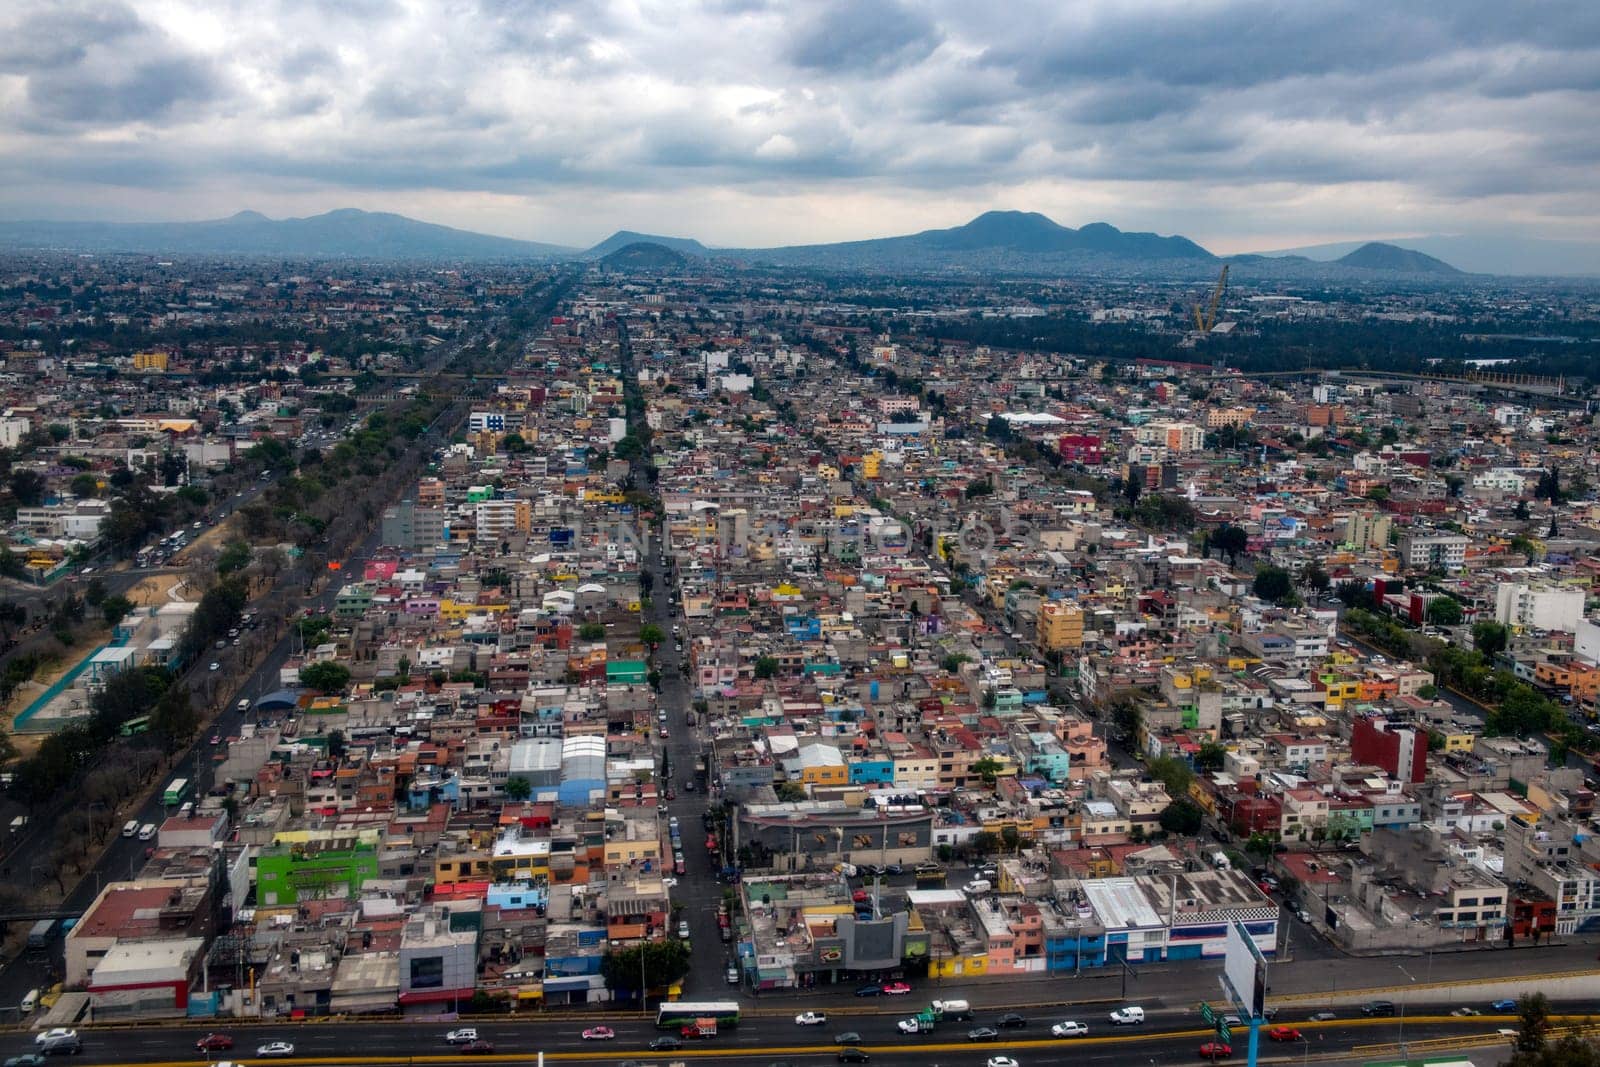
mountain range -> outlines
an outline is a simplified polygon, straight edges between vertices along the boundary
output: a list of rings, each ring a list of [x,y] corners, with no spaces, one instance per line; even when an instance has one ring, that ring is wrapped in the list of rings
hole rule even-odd
[[[1462,235],[1426,235],[1395,239],[1390,243],[1444,260],[1465,271],[1482,274],[1521,276],[1600,276],[1600,245],[1577,241],[1552,240],[1509,235],[1466,236]],[[1283,249],[1259,253],[1266,257],[1298,256],[1321,262],[1333,261],[1360,247],[1364,242],[1348,241]]]
[[[256,257],[400,260],[598,261],[642,243],[686,257],[794,267],[904,271],[990,271],[1014,273],[1145,272],[1203,275],[1214,273],[1221,259],[1185,236],[1123,231],[1103,221],[1072,229],[1035,212],[989,211],[960,226],[876,239],[770,248],[710,248],[697,240],[622,230],[587,249],[487,235],[424,222],[394,214],[342,209],[306,218],[272,219],[251,210],[212,221],[163,223],[0,222],[0,248],[94,252]],[[1358,246],[1331,246],[1227,257],[1242,277],[1363,277],[1379,273],[1445,279],[1463,272],[1424,250],[1374,242]],[[647,258],[664,265],[670,260],[654,250]]]

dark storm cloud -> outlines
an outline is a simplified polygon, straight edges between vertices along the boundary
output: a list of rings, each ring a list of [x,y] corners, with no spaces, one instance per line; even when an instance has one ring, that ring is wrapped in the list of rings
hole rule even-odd
[[[209,63],[179,56],[92,68],[75,67],[38,73],[28,79],[29,121],[39,125],[101,125],[154,121],[167,118],[180,105],[213,99],[219,84]]]
[[[843,2],[828,7],[820,15],[800,26],[786,55],[797,67],[832,72],[878,72],[891,71],[922,60],[940,44],[940,34],[931,17],[893,0],[875,3]]]

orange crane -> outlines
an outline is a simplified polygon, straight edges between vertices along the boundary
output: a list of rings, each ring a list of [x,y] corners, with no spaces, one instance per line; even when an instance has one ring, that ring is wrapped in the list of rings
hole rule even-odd
[[[1223,264],[1217,283],[1206,307],[1202,308],[1201,304],[1197,302],[1193,307],[1196,331],[1202,334],[1208,334],[1215,325],[1221,300],[1225,291],[1229,272],[1229,264]]]

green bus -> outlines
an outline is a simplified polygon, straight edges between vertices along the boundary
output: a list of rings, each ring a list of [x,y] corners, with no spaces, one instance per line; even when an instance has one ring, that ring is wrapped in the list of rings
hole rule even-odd
[[[740,1014],[740,1006],[736,1001],[716,1002],[690,1002],[677,1001],[660,1004],[655,1025],[659,1028],[678,1028],[701,1019],[713,1019],[719,1027],[738,1025]]]
[[[187,797],[190,789],[190,781],[181,777],[172,781],[168,786],[163,796],[163,804],[168,807],[174,807],[182,804]]]
[[[147,715],[134,718],[127,721],[118,729],[121,737],[130,737],[148,732],[151,722],[151,717]]]

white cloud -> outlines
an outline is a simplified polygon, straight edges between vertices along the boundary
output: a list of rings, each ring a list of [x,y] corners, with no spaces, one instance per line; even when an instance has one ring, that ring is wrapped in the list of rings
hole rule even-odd
[[[1535,18],[1486,0],[1410,7],[1371,0],[1271,7],[1242,3],[1013,3],[1005,11],[951,1],[789,7],[722,0],[470,0],[448,5],[379,0],[15,0],[0,11],[0,216],[147,218],[226,214],[243,207],[300,215],[343,205],[403,211],[448,224],[579,245],[617,228],[668,229],[724,245],[823,241],[955,224],[991,206],[1041,210],[1072,226],[1103,218],[1125,228],[1180,232],[1224,250],[1314,239],[1515,223],[1548,236],[1600,238],[1600,203],[1593,198],[1600,99],[1600,7],[1547,4]]]

